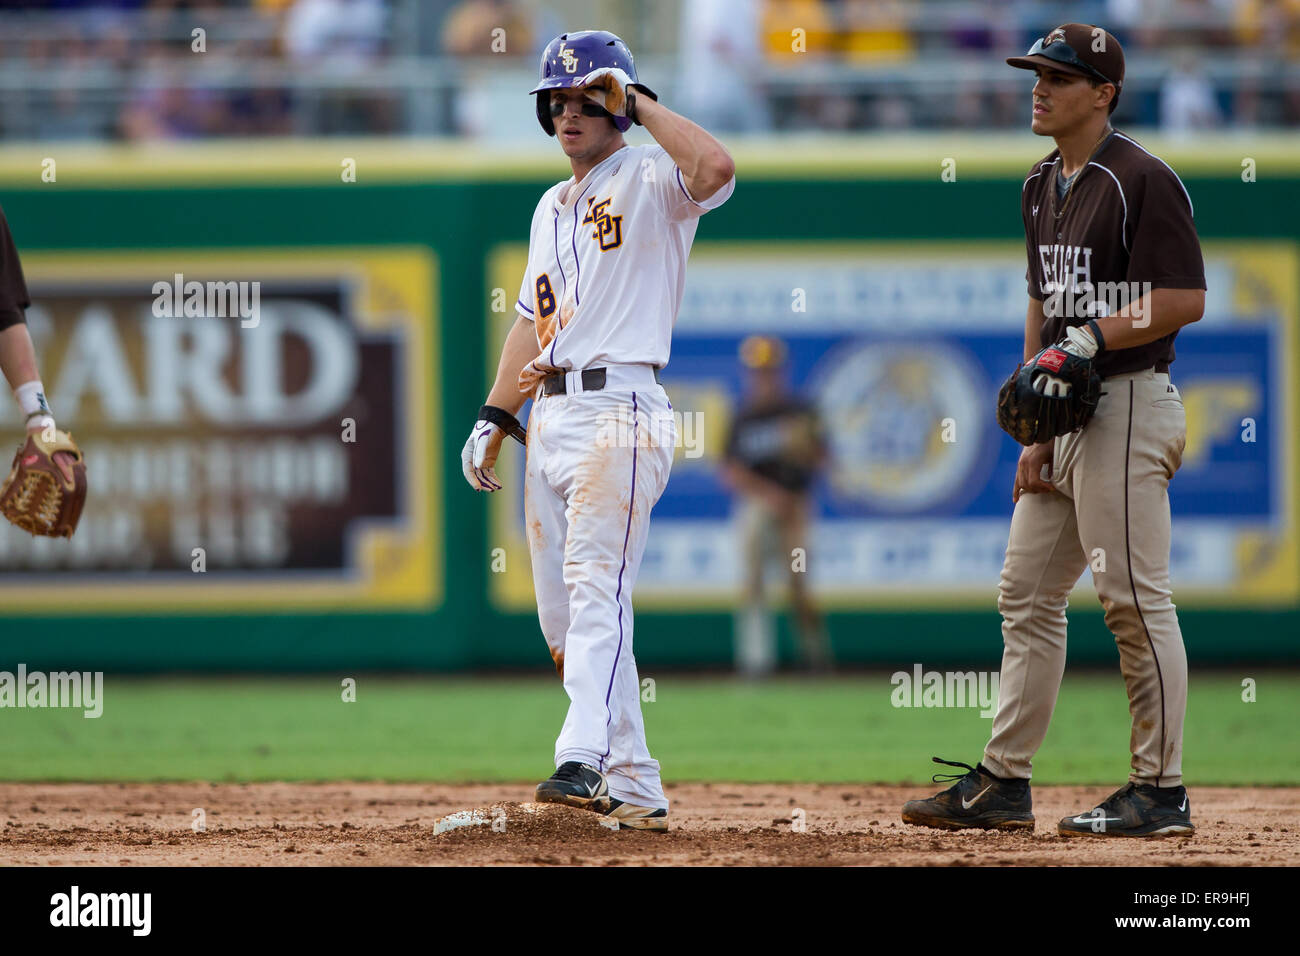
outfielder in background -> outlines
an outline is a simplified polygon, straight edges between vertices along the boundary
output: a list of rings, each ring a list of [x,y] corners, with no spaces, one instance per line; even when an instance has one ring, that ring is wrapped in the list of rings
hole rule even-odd
[[[657,375],[669,360],[671,334],[682,296],[686,262],[700,215],[723,204],[734,190],[734,165],[726,149],[706,131],[656,102],[655,94],[639,83],[630,51],[617,36],[599,30],[556,37],[543,52],[540,82],[535,89],[538,119],[546,133],[557,136],[574,175],[545,192],[532,217],[528,265],[517,304],[518,315],[504,345],[494,383],[462,453],[464,477],[480,492],[502,488],[493,468],[505,434],[523,436],[516,416],[529,395],[534,399],[526,437],[525,512],[540,624],[571,704],[555,748],[556,774],[538,786],[536,798],[606,813],[622,827],[666,831],[669,805],[645,738],[633,644],[632,593],[649,529],[649,515],[667,483],[677,437],[670,403]],[[659,145],[628,146],[622,135],[634,123],[645,126]]]
[[[738,357],[749,373],[749,393],[734,417],[725,448],[723,478],[737,492],[737,514],[744,579],[742,599],[735,625],[735,653],[738,672],[747,677],[761,677],[773,672],[777,662],[775,622],[767,601],[766,580],[769,564],[778,564],[787,572],[799,664],[815,674],[831,670],[831,657],[824,623],[807,586],[808,537],[813,482],[828,460],[828,449],[815,405],[789,391],[785,378],[787,346],[779,339],[755,334],[742,341]]]
[[[1099,27],[1070,23],[1054,30],[1009,65],[1034,71],[1032,130],[1054,138],[1058,148],[1033,167],[1022,189],[1022,211],[1027,243],[1029,296],[1023,366],[1014,378],[1023,388],[1020,418],[1049,420],[1101,376],[1098,404],[1082,406],[1081,428],[1038,443],[1026,436],[1013,490],[1014,510],[999,592],[1004,640],[999,703],[988,745],[978,766],[938,761],[967,769],[952,788],[932,798],[905,804],[904,822],[942,828],[1032,829],[1030,762],[1046,736],[1066,663],[1067,596],[1088,567],[1119,651],[1132,716],[1130,781],[1091,810],[1059,821],[1062,835],[1154,837],[1190,833],[1194,830],[1181,772],[1188,665],[1168,578],[1171,534],[1168,483],[1181,463],[1187,430],[1183,402],[1169,375],[1178,329],[1202,317],[1206,288],[1191,199],[1173,169],[1108,123],[1124,80],[1124,54],[1117,40]]]
[[[57,429],[38,370],[36,354],[26,322],[25,310],[31,305],[19,257],[4,214],[0,210],[0,366],[26,419],[27,441],[19,449],[9,473],[0,487],[0,511],[10,522],[36,536],[71,537],[78,524],[86,493],[86,478],[83,457],[70,435]]]

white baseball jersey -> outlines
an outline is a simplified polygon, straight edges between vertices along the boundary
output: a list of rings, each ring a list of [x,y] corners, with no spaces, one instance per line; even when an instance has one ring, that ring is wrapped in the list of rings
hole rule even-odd
[[[607,365],[642,364],[662,368],[669,361],[671,333],[683,295],[686,263],[700,214],[724,204],[734,190],[735,177],[711,196],[697,202],[689,194],[678,166],[661,146],[656,144],[621,148],[592,169],[580,184],[571,178],[545,192],[535,211],[531,225],[529,261],[517,304],[518,313],[535,322],[540,354],[525,375],[533,382],[544,370],[576,370]]]
[[[668,363],[671,333],[682,297],[686,262],[699,216],[731,196],[735,179],[699,203],[690,197],[676,164],[659,145],[624,147],[592,169],[580,184],[571,179],[546,191],[533,216],[528,268],[516,308],[534,322],[540,354],[520,373],[520,390],[530,391],[548,370],[569,370],[566,393],[536,397],[529,416],[524,487],[526,524],[540,625],[571,703],[554,751],[556,765],[571,761],[589,764],[607,775],[610,796],[637,807],[668,808],[657,763],[646,745],[634,652],[632,594],[648,534],[650,513],[668,482],[676,438],[670,402],[650,369]],[[585,391],[577,371],[594,367],[608,368],[604,388]]]

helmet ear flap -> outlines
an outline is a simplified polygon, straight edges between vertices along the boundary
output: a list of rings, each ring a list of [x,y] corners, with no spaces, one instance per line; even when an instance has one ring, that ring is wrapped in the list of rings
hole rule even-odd
[[[550,90],[544,90],[536,93],[536,110],[539,123],[547,134],[553,137],[556,133],[553,119],[550,113]]]

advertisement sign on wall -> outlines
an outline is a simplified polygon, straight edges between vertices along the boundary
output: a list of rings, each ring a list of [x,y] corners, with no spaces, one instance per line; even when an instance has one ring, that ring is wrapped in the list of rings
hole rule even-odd
[[[734,605],[741,573],[733,499],[721,480],[719,466],[730,422],[747,384],[737,354],[741,340],[756,332],[780,337],[789,348],[788,384],[817,405],[830,446],[829,462],[817,486],[807,563],[813,587],[831,606],[848,609],[916,605],[987,607],[995,592],[1009,529],[1012,484],[1020,447],[998,429],[993,413],[997,388],[1021,360],[1026,302],[1024,247],[1020,243],[699,244],[691,257],[686,292],[663,382],[680,417],[678,452],[666,492],[656,508],[637,590],[638,607],[725,608]],[[1174,526],[1171,568],[1176,600],[1212,604],[1289,603],[1300,597],[1300,570],[1297,566],[1295,440],[1297,285],[1300,257],[1290,243],[1205,244],[1208,300],[1203,320],[1180,333],[1172,374],[1187,408],[1188,438],[1182,468],[1169,487]],[[533,606],[521,517],[522,456],[515,456],[511,496],[495,496],[494,541],[506,542],[509,572],[492,576],[493,600],[503,609]],[[524,259],[516,247],[502,247],[494,258],[488,281],[505,288],[517,288]]]
[[[87,457],[90,491],[79,529],[70,542],[31,537],[8,525],[0,527],[0,589],[7,609],[99,610],[137,607],[224,611],[345,607],[432,608],[441,600],[440,415],[434,386],[437,363],[436,264],[427,248],[335,248],[26,255],[24,262],[33,303],[27,318],[59,425],[71,429]],[[20,434],[16,409],[5,407],[5,426]]]

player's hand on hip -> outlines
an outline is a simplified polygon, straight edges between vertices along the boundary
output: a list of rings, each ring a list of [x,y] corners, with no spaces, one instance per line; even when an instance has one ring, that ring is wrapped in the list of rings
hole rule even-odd
[[[587,97],[615,116],[626,116],[627,90],[632,81],[630,76],[622,69],[610,67],[595,69],[584,76],[578,85],[583,89]]]
[[[1013,491],[1013,502],[1017,502],[1023,493],[1039,493],[1056,491],[1055,487],[1043,477],[1044,471],[1048,479],[1052,477],[1054,442],[1049,441],[1024,448],[1019,459]]]
[[[462,451],[462,469],[467,482],[476,490],[490,492],[501,490],[502,485],[495,474],[494,467],[506,432],[494,423],[478,419]]]

